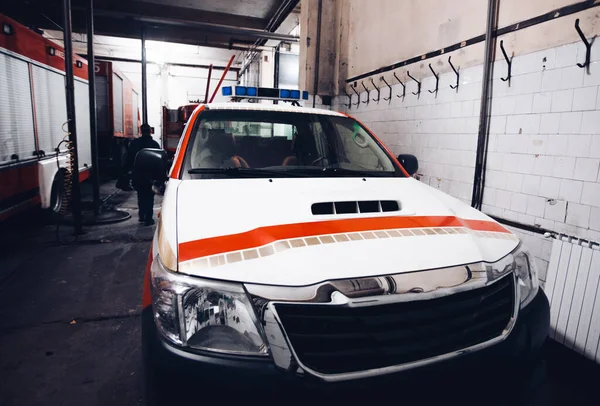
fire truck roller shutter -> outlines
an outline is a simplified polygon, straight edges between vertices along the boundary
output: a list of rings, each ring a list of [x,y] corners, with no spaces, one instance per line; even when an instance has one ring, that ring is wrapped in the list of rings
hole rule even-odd
[[[132,106],[133,128],[133,134],[134,138],[139,136],[138,117],[138,103],[139,105],[138,93],[134,90],[132,90]]]
[[[90,127],[89,104],[89,86],[86,82],[76,79],[74,84],[75,94],[76,126],[77,131],[78,155],[78,161],[80,170],[91,167],[91,144]]]
[[[117,75],[118,74],[113,73],[113,96],[114,132],[124,134],[123,100],[123,79]]]
[[[65,85],[65,79],[64,75],[51,70],[36,65],[32,66],[35,101],[36,120],[37,122],[39,146],[41,150],[45,151],[46,156],[52,156],[58,144],[62,141],[66,134],[62,127],[67,120]],[[64,144],[60,147],[62,152],[66,151],[66,147]]]
[[[65,85],[65,78],[63,74],[34,64],[32,68],[35,99],[35,106],[38,134],[39,148],[46,152],[46,159],[39,160],[38,173],[41,207],[50,208],[52,204],[52,188],[57,186],[55,181],[58,170],[55,155],[55,149],[67,134],[63,129],[63,125],[67,120]],[[58,160],[59,166],[64,169],[67,165],[67,156],[61,155]],[[67,152],[66,144],[61,146],[61,152]]]
[[[20,161],[35,158],[33,153],[36,149],[33,120],[32,103],[28,63],[0,52],[0,165],[16,161],[10,158],[16,155]]]

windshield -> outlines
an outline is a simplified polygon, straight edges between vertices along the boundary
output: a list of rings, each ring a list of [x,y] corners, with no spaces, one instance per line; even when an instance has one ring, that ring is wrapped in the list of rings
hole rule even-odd
[[[263,111],[209,111],[202,114],[200,122],[196,126],[186,158],[185,168],[188,177],[235,177],[250,176],[254,177],[341,176],[402,176],[398,169],[378,142],[354,119],[344,117],[298,113]]]

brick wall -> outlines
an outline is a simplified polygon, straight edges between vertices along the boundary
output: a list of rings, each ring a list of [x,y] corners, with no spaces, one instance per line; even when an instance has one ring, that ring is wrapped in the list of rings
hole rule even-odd
[[[575,64],[585,60],[585,50],[580,42],[513,57],[511,85],[499,79],[506,75],[507,67],[503,59],[494,63],[492,107],[483,212],[493,215],[600,242],[600,42],[596,41],[592,50],[592,61],[589,74]],[[337,96],[333,108],[348,112],[363,122],[381,138],[396,153],[411,153],[419,158],[422,181],[470,204],[475,162],[483,67],[479,65],[460,70],[460,86],[457,92],[449,88],[456,81],[454,73],[441,74],[437,97],[428,91],[436,88],[433,76],[423,78],[420,97],[413,95],[417,88],[416,83],[408,79],[405,99],[397,98],[403,88],[398,84],[393,85],[393,97],[390,103],[382,99],[390,93],[383,85],[379,104],[373,101],[347,109],[347,96]],[[515,230],[536,258],[542,280],[544,281],[552,243],[538,234]],[[366,92],[362,91],[361,100],[366,100]],[[376,91],[370,91],[371,99],[376,96]]]

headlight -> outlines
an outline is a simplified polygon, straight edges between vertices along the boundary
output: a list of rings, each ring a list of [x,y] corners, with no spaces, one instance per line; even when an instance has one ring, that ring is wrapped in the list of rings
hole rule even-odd
[[[151,265],[151,288],[155,323],[165,338],[175,344],[195,349],[242,355],[268,355],[268,349],[259,323],[246,293],[240,284],[211,281],[177,274],[167,270],[157,256]]]
[[[537,271],[535,267],[534,261],[529,253],[519,247],[515,251],[495,263],[485,263],[488,274],[488,279],[492,280],[500,278],[510,272],[514,272],[518,286],[521,304],[523,308],[531,302],[537,293],[539,286]]]

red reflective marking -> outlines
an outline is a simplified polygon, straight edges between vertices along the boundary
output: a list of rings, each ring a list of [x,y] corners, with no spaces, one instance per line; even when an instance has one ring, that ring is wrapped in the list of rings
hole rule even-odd
[[[207,256],[229,252],[259,247],[276,241],[290,239],[332,234],[397,229],[443,227],[465,227],[479,231],[491,231],[509,233],[505,228],[493,221],[474,220],[465,220],[451,216],[425,216],[397,217],[384,217],[349,219],[279,225],[263,227],[242,233],[208,238],[182,243],[178,245],[180,262]]]
[[[142,304],[142,309],[146,308],[152,304],[152,300],[150,290],[150,268],[153,260],[152,253],[152,245],[150,249],[147,262],[145,269],[145,273],[143,285]]]

